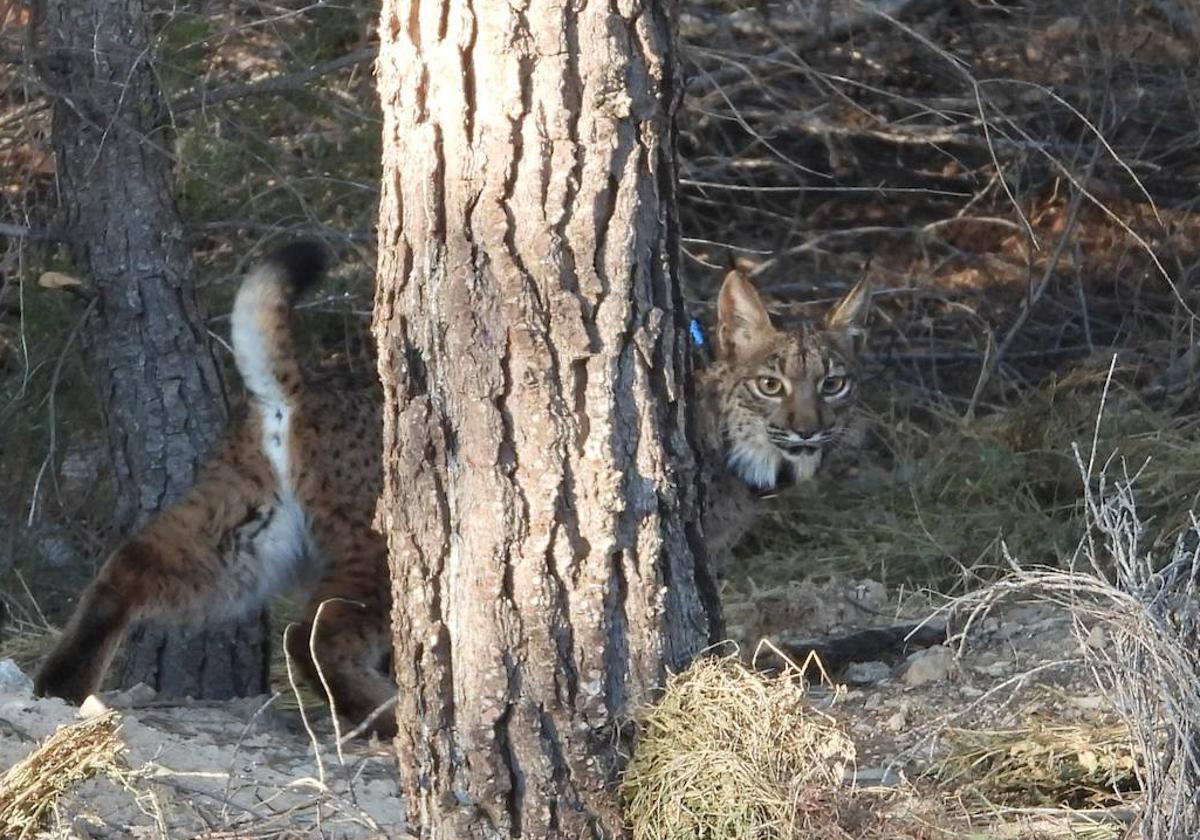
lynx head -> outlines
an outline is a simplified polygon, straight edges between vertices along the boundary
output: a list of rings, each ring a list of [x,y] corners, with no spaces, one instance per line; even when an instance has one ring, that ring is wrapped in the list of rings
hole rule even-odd
[[[871,293],[864,281],[858,284],[818,322],[802,324],[786,331],[775,327],[751,281],[736,271],[726,276],[718,300],[718,343],[715,370],[721,381],[720,420],[727,466],[749,486],[763,492],[814,476],[828,451],[855,437],[852,414],[858,388],[857,355],[863,343]]]

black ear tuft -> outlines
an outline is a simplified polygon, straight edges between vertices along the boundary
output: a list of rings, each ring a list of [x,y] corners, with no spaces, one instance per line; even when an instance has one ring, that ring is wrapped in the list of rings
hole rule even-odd
[[[329,254],[325,246],[315,240],[301,239],[283,246],[274,251],[266,258],[266,262],[279,268],[284,274],[293,298],[297,298],[323,279],[329,263]]]

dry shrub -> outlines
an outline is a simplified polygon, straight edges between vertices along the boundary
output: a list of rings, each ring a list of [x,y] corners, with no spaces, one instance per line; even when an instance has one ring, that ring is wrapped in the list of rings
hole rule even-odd
[[[800,838],[827,840],[922,840],[959,836],[954,803],[939,795],[927,796],[909,784],[885,788],[859,789],[844,782],[857,754],[853,742],[834,719],[812,708],[806,697],[806,684],[795,667],[773,677],[750,670],[735,657],[700,659],[687,671],[670,679],[658,704],[645,710],[635,751],[620,783],[619,798],[634,840],[792,840]]]
[[[33,673],[37,667],[50,652],[58,641],[59,632],[46,624],[21,618],[14,617],[3,629],[0,639],[0,660],[11,659],[26,673]]]
[[[62,793],[72,786],[99,774],[120,773],[124,746],[118,737],[119,719],[113,711],[93,719],[61,728],[28,756],[10,768],[0,779],[0,837],[16,840],[34,836]]]
[[[1134,488],[1140,473],[1113,457],[1106,463],[1098,461],[1094,442],[1089,454],[1076,449],[1076,462],[1083,477],[1086,531],[1074,560],[1066,570],[1024,567],[1010,557],[1011,575],[966,600],[971,607],[967,627],[1001,601],[1014,597],[1035,598],[1059,605],[1071,613],[1083,658],[1125,726],[1136,754],[1144,758],[1134,766],[1144,797],[1139,836],[1151,840],[1200,836],[1200,682],[1200,521],[1193,512],[1191,527],[1177,537],[1172,549],[1163,556],[1138,509]],[[1115,481],[1108,473],[1120,471]]]
[[[964,793],[974,794],[991,803],[1019,806],[1055,806],[1066,803],[1074,807],[1103,807],[1114,803],[1114,791],[1137,789],[1136,760],[1127,728],[1121,725],[1042,725],[1003,730],[951,729],[943,733],[943,744],[950,752],[929,771],[942,784],[963,788]]]
[[[824,575],[869,576],[891,586],[910,582],[948,592],[962,589],[964,568],[976,579],[992,580],[1007,569],[1001,542],[1025,564],[1067,565],[1084,533],[1086,501],[1070,444],[1092,436],[1105,373],[1077,373],[1029,393],[1006,411],[968,421],[942,415],[922,427],[893,405],[874,422],[874,448],[835,478],[796,488],[791,497],[774,502],[769,522],[754,534],[728,572],[737,583],[747,578],[760,582]],[[1100,451],[1119,449],[1132,462],[1146,465],[1139,471],[1138,496],[1144,522],[1152,522],[1157,540],[1187,530],[1200,470],[1200,418],[1149,406],[1124,384],[1107,397],[1111,407],[1097,439]]]
[[[670,678],[660,702],[644,713],[637,748],[621,782],[619,793],[634,840],[676,840],[680,838],[728,838],[732,840],[767,840],[790,837],[801,827],[836,819],[832,800],[841,787],[845,770],[854,763],[855,745],[832,719],[811,708],[805,700],[805,684],[794,671],[770,678],[752,671],[733,657],[700,660],[684,673]]]

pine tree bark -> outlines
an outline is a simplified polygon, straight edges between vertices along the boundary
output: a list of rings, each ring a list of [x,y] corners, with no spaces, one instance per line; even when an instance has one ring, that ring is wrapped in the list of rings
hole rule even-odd
[[[400,760],[410,821],[427,837],[608,837],[621,835],[612,784],[628,742],[628,714],[662,683],[666,668],[681,668],[719,631],[719,609],[696,521],[697,467],[689,443],[686,410],[690,373],[677,271],[672,117],[677,97],[673,24],[665,4],[651,1],[608,4],[537,0],[526,5],[459,0],[383,3],[378,74],[384,114],[384,163],[375,328],[385,395],[385,487],[380,512],[392,560]]]
[[[192,484],[204,454],[224,431],[226,416],[224,393],[194,291],[192,261],[183,239],[181,218],[175,205],[170,117],[156,76],[148,10],[143,0],[47,0],[37,27],[42,78],[55,95],[52,126],[62,218],[76,269],[98,293],[84,332],[88,361],[95,375],[118,492],[115,530],[124,534],[173,501]],[[126,642],[124,659],[111,670],[120,686],[143,681],[165,694],[215,698],[260,693],[266,689],[266,615],[262,613],[201,632],[144,629]]]

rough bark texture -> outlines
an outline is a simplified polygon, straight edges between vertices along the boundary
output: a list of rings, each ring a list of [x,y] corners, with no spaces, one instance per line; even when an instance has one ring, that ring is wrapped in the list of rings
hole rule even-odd
[[[175,499],[193,482],[203,455],[224,430],[226,414],[224,394],[192,287],[192,265],[174,198],[169,116],[153,67],[148,11],[143,0],[47,0],[38,28],[42,77],[55,93],[53,135],[63,219],[76,269],[98,294],[84,336],[101,401],[118,492],[117,528],[124,533]],[[142,630],[126,643],[127,657],[114,670],[123,686],[143,681],[168,694],[214,697],[259,693],[266,687],[265,613],[202,632]]]
[[[696,469],[684,422],[690,372],[677,279],[672,118],[675,96],[673,24],[663,3],[576,3],[536,0],[527,5],[459,0],[384,0],[379,76],[385,123],[376,327],[385,397],[385,486],[381,512],[392,561],[400,733],[397,743],[411,821],[427,837],[599,837],[620,834],[612,783],[629,738],[626,716],[662,682],[665,667],[680,668],[707,643],[720,618],[694,521]]]

